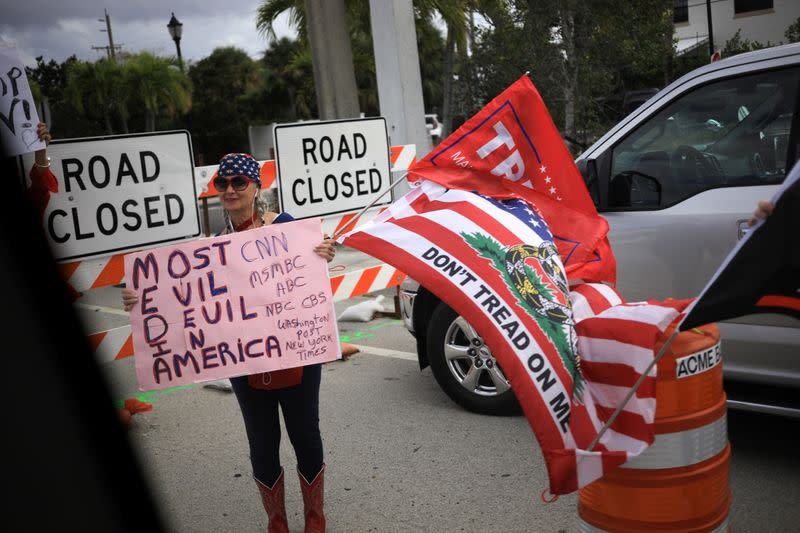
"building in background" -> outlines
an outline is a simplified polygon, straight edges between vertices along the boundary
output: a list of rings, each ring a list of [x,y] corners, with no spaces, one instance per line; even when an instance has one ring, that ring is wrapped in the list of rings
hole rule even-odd
[[[718,51],[739,31],[742,39],[775,45],[786,41],[784,34],[789,26],[800,17],[800,0],[710,0],[714,49]],[[674,0],[674,14],[675,36],[677,40],[677,51],[679,55],[693,51],[700,47],[709,48],[709,32],[706,0]]]

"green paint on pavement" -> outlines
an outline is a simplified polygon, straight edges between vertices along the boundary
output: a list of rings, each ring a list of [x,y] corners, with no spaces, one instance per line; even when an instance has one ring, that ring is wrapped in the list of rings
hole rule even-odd
[[[389,326],[401,324],[403,320],[394,320],[380,324],[375,325],[368,328],[369,331],[372,331],[384,328]]]
[[[371,337],[374,337],[374,335],[370,333],[365,333],[360,331],[356,331],[349,335],[340,335],[340,342],[350,343],[358,339],[363,339]]]
[[[161,396],[173,393],[193,386],[196,384],[191,384],[189,385],[179,386],[160,390],[148,391],[138,394],[135,398],[140,401],[148,403],[155,403],[159,401]],[[118,400],[116,403],[118,408],[124,407],[124,400]]]
[[[340,342],[350,343],[358,339],[363,339],[376,336],[374,334],[361,331],[356,331],[349,334],[340,334]],[[393,320],[375,325],[367,328],[368,331],[375,331],[390,326],[401,324],[403,320]]]
[[[137,396],[138,400],[147,402],[152,403],[159,401],[158,397],[173,393],[187,388],[193,387],[196,384],[190,384],[188,385],[180,386],[159,390],[143,392]]]

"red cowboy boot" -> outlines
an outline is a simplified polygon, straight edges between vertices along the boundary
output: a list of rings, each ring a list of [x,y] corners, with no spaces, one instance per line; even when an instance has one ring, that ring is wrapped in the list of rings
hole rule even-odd
[[[323,510],[324,492],[324,477],[325,465],[323,465],[319,472],[311,482],[307,481],[300,471],[298,471],[304,504],[305,526],[305,533],[324,533],[326,522]]]
[[[283,469],[281,469],[281,473],[271,488],[267,486],[254,477],[259,490],[264,508],[268,516],[268,533],[289,533],[287,518],[284,501],[284,480]]]

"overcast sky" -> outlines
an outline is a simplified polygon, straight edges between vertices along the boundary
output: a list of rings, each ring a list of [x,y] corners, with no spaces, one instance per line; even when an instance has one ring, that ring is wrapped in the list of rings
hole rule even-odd
[[[0,43],[17,47],[24,64],[34,65],[36,56],[41,55],[61,61],[73,54],[82,59],[94,60],[106,52],[93,50],[91,46],[104,46],[108,44],[107,34],[100,31],[106,25],[97,19],[103,19],[105,8],[110,15],[114,42],[129,52],[150,51],[160,55],[175,55],[176,49],[166,26],[173,12],[183,25],[181,50],[184,61],[198,60],[209,55],[214,48],[221,46],[237,46],[256,59],[268,47],[267,41],[255,29],[255,12],[260,0],[0,0]],[[294,30],[289,28],[286,15],[282,15],[276,28],[278,36],[295,36]]]

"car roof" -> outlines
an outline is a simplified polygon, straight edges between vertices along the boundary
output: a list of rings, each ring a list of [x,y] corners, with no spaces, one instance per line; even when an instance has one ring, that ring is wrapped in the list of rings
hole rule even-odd
[[[654,102],[678,87],[689,82],[694,79],[706,76],[715,72],[762,62],[792,57],[793,61],[786,62],[791,63],[798,61],[796,56],[800,56],[800,42],[787,44],[739,54],[710,63],[693,70],[666,86],[648,100]],[[580,160],[591,155],[611,137],[641,114],[649,114],[647,102],[635,111],[621,120],[611,128],[577,158]]]
[[[740,65],[763,61],[788,56],[800,54],[800,42],[771,47],[739,54],[713,62],[698,68],[688,73],[675,81],[671,85],[678,85],[687,80],[708,73]]]

